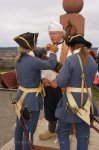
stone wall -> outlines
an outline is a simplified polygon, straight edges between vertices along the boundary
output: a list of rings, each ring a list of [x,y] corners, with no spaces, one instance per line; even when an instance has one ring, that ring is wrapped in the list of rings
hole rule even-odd
[[[15,64],[15,60],[17,53],[17,51],[15,50],[0,50],[0,68],[13,68]]]

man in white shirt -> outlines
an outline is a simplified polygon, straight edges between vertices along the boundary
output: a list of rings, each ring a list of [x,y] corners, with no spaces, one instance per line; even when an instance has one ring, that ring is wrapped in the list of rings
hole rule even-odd
[[[46,140],[48,139],[56,136],[55,130],[56,128],[57,118],[55,116],[55,110],[57,105],[59,101],[62,96],[62,89],[58,87],[56,88],[52,88],[50,85],[50,81],[56,79],[57,73],[53,71],[49,70],[45,71],[43,69],[42,74],[42,82],[45,88],[46,95],[44,99],[44,108],[45,118],[48,122],[48,130],[38,136],[42,140]],[[61,24],[56,22],[52,22],[49,27],[48,30],[50,38],[52,43],[47,46],[51,48],[51,45],[53,45],[57,47],[57,53],[56,51],[57,61],[60,62],[62,64],[64,64],[68,52],[68,48],[65,43],[64,38],[65,32],[62,25]],[[48,51],[47,56],[49,56],[50,52],[51,51]]]

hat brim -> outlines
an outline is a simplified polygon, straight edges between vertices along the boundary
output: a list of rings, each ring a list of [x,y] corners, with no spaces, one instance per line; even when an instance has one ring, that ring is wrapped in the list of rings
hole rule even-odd
[[[88,48],[92,46],[92,45],[89,41],[85,40],[83,36],[79,36],[74,38],[69,42],[68,41],[68,45],[73,46],[77,44],[84,44],[87,48],[88,46]]]
[[[38,33],[33,33],[28,32],[24,33],[14,38],[14,39],[19,45],[20,46],[26,49],[32,49],[36,44],[38,36]]]
[[[20,46],[26,49],[29,49],[30,47],[25,41],[20,38],[16,38],[14,39],[19,45]]]

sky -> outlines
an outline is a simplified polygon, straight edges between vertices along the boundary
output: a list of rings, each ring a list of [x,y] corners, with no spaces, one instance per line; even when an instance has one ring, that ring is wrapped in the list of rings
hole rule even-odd
[[[39,46],[43,46],[50,42],[48,41],[50,40],[48,34],[48,27],[51,21],[59,21],[60,15],[62,15],[66,13],[63,8],[62,4],[63,0],[0,0],[0,47],[7,47],[18,46],[13,39],[14,37],[26,32],[39,32],[38,45]],[[84,6],[81,12],[79,13],[85,17],[85,38],[93,43],[93,46],[99,46],[99,0],[84,0]]]

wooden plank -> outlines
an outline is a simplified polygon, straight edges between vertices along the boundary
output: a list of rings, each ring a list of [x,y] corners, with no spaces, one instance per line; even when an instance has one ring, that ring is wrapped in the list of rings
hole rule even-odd
[[[33,148],[33,150],[60,150],[57,148],[47,147],[34,145]]]

